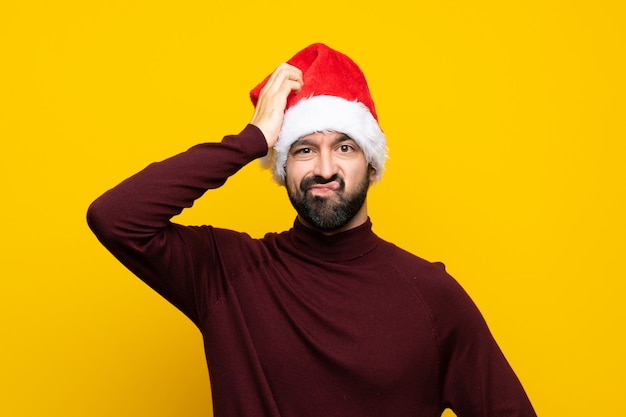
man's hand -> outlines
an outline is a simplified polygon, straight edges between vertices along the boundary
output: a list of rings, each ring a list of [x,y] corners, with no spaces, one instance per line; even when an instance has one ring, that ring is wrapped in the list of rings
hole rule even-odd
[[[296,93],[300,91],[303,84],[302,73],[299,69],[286,63],[282,63],[276,68],[259,94],[259,98],[252,119],[250,123],[258,127],[264,135],[268,144],[268,149],[272,148],[277,140],[281,127],[288,96],[292,92]]]

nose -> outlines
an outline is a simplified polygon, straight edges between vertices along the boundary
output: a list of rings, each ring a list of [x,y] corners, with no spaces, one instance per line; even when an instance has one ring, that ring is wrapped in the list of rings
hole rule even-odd
[[[337,165],[334,160],[331,153],[326,151],[321,151],[316,158],[315,163],[313,170],[313,174],[322,178],[329,179],[334,176],[337,172]]]

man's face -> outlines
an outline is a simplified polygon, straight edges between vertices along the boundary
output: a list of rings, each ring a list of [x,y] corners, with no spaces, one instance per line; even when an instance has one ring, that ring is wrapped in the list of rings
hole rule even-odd
[[[375,175],[375,171],[367,163],[364,153],[354,140],[341,133],[333,132],[325,133],[319,132],[302,137],[291,146],[287,159],[285,184],[290,200],[301,218],[306,224],[323,232],[330,234],[356,227],[367,220],[367,211],[365,202],[368,188]]]

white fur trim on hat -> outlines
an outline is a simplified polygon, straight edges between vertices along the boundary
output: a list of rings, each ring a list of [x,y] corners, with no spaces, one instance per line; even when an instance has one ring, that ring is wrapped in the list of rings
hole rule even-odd
[[[356,141],[363,151],[368,162],[376,171],[375,181],[381,178],[387,156],[386,138],[377,121],[366,106],[356,101],[349,101],[340,97],[325,95],[318,95],[301,100],[286,111],[279,137],[270,156],[270,162],[274,178],[281,186],[285,181],[285,167],[287,156],[292,144],[302,137],[315,132],[333,131],[343,133]]]

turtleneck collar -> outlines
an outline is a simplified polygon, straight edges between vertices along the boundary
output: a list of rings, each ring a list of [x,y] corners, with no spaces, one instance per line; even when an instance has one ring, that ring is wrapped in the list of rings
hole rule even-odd
[[[294,225],[289,234],[292,243],[294,247],[300,254],[304,254],[313,258],[330,262],[337,262],[346,261],[358,258],[370,252],[377,246],[378,238],[372,231],[372,224],[369,218],[361,225],[343,232],[332,235],[326,235],[316,230],[305,227],[296,217]]]

